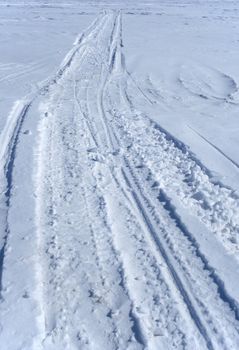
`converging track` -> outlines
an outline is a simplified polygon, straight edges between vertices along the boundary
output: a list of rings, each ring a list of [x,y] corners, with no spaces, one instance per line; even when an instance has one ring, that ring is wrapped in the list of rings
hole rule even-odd
[[[1,254],[1,287],[3,311],[9,315],[9,309],[3,303],[10,303],[9,292],[4,283],[11,259],[11,232],[8,221],[11,210],[13,174],[18,140],[24,120],[32,107],[40,105],[39,139],[35,155],[34,184],[34,227],[36,234],[31,237],[35,251],[33,262],[32,302],[37,329],[31,339],[24,339],[25,333],[18,332],[19,349],[69,350],[78,349],[108,350],[143,349],[203,349],[218,350],[239,348],[239,308],[236,296],[228,290],[225,282],[203,252],[194,234],[184,223],[171,199],[181,203],[210,233],[226,253],[236,248],[231,236],[239,229],[237,216],[228,219],[224,214],[228,206],[237,212],[239,201],[231,190],[213,182],[207,169],[188,151],[186,147],[140,111],[134,103],[133,94],[146,98],[127,72],[122,51],[122,16],[120,12],[106,11],[100,15],[78,40],[55,77],[49,80],[35,96],[31,96],[13,111],[13,118],[2,144],[1,161],[3,224],[4,230]],[[1,334],[6,337],[6,323]],[[218,205],[211,204],[216,196]]]

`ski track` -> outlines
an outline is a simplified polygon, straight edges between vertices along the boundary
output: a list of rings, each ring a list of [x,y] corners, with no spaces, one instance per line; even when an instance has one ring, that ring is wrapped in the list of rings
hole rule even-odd
[[[38,255],[34,269],[36,284],[35,296],[39,307],[37,317],[39,334],[33,341],[33,349],[79,349],[130,349],[203,349],[218,350],[239,348],[239,303],[228,292],[223,282],[208,262],[194,236],[186,227],[169,199],[175,196],[207,227],[228,253],[236,255],[238,251],[239,215],[239,199],[232,190],[212,181],[210,174],[189,150],[138,109],[136,96],[154,104],[127,70],[122,50],[122,13],[114,11],[104,11],[76,41],[73,48],[66,57],[54,78],[44,82],[36,94],[18,102],[13,109],[0,140],[1,147],[0,160],[2,222],[0,262],[0,292],[4,283],[4,261],[9,234],[8,213],[11,208],[11,195],[14,160],[17,155],[17,146],[23,124],[32,105],[40,103],[39,143],[37,153],[35,177],[37,248]]]
[[[213,148],[218,152],[230,162],[238,169],[239,169],[239,164],[236,162],[222,151],[220,148],[215,145],[204,136],[193,128],[192,127],[188,125],[189,128],[202,139],[205,141]]]
[[[125,115],[125,110],[119,111],[122,122],[122,126],[130,139],[134,138],[132,146],[141,157],[143,161],[153,174],[155,180],[159,183],[161,187],[167,191],[169,197],[176,195],[189,210],[214,233],[224,246],[228,253],[234,255],[238,260],[239,211],[239,199],[235,191],[214,180],[209,170],[203,166],[199,160],[190,152],[186,146],[176,139],[160,126],[154,123],[149,116],[145,115],[133,107],[133,94],[135,94],[135,88],[124,82],[126,91],[123,92],[125,101],[127,102],[131,111],[131,118],[134,118],[134,123],[130,123],[129,116]],[[143,139],[141,134],[147,130],[146,136]]]

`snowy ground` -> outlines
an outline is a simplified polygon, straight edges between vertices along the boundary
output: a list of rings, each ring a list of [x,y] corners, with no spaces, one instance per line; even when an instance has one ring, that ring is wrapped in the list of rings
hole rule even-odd
[[[233,1],[181,2],[167,0],[160,2],[73,2],[1,1],[0,6],[0,230],[0,350],[62,350],[87,349],[98,350],[232,349],[239,350],[239,158],[238,151],[239,75],[238,61],[239,51],[239,5]]]

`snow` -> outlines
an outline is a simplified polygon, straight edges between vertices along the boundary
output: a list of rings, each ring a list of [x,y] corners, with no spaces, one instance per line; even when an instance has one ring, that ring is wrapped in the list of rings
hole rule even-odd
[[[238,3],[231,1],[205,1],[93,2],[72,1],[0,1],[0,104],[1,110],[0,131],[0,343],[3,350],[120,349],[125,350],[206,349],[215,350],[239,348],[239,255],[239,187],[238,128],[239,46]]]
[[[200,160],[224,183],[238,190],[238,167],[239,161],[237,149],[238,145],[238,88],[239,84],[238,63],[239,44],[238,39],[238,8],[235,2],[223,1],[176,3],[168,1],[158,4],[156,9],[149,9],[148,14],[143,16],[129,14],[124,17],[124,32],[131,34],[124,37],[124,48],[126,53],[128,70],[151,103],[146,103],[145,99],[141,95],[140,110],[148,111],[151,104],[150,116],[163,127],[190,147]],[[148,28],[143,33],[141,28]]]
[[[0,37],[0,106],[1,110],[0,123],[0,132],[3,128],[8,114],[12,106],[17,99],[20,99],[26,95],[38,90],[39,83],[44,80],[56,70],[67,53],[71,48],[76,37],[88,26],[95,16],[94,12],[89,12],[86,7],[86,13],[80,9],[72,8],[61,3],[55,6],[40,6],[39,2],[25,3],[11,1],[7,3],[0,2],[0,26],[1,30]]]

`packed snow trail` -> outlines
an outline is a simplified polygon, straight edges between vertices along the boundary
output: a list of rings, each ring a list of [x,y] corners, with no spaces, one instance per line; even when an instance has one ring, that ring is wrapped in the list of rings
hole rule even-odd
[[[47,279],[46,288],[42,290],[43,309],[46,327],[44,331],[47,335],[43,342],[48,347],[67,348],[72,349],[74,345],[71,340],[75,339],[75,346],[87,347],[95,349],[132,348],[144,348],[149,343],[159,343],[161,328],[165,329],[165,338],[173,344],[176,348],[185,342],[184,321],[175,306],[175,297],[171,297],[167,279],[162,277],[158,282],[159,269],[154,255],[149,253],[141,253],[135,266],[118,253],[123,248],[118,246],[111,221],[113,214],[108,217],[107,202],[104,194],[106,182],[111,180],[112,174],[100,174],[111,168],[110,159],[118,154],[109,131],[102,99],[104,88],[112,67],[102,63],[110,60],[111,50],[118,31],[120,16],[111,13],[104,15],[91,35],[90,45],[86,42],[77,61],[72,65],[59,88],[54,87],[50,102],[46,102],[44,113],[48,117],[43,120],[43,134],[40,167],[46,165],[46,157],[50,156],[49,163],[52,167],[40,174],[39,181],[45,176],[48,185],[41,190],[42,204],[39,208],[40,245],[47,254],[39,259],[46,262],[47,272],[44,268],[42,278]],[[155,333],[155,339],[148,339],[147,331],[142,327],[137,308],[142,307],[142,296],[134,295],[134,287],[130,286],[137,279],[141,281],[142,276],[154,286],[153,290],[143,283],[142,287],[147,288],[143,294],[150,296],[145,304],[153,304],[150,308],[146,306],[148,327],[151,332]],[[128,207],[124,205],[129,222],[130,237],[121,237],[118,244],[122,246],[127,238],[127,247],[132,246],[134,256],[141,247],[145,247],[147,243],[143,241],[136,250],[136,234],[141,227]],[[155,299],[157,294],[161,294],[167,316],[165,320],[160,320],[160,310]],[[122,193],[114,179],[112,194],[122,197]],[[180,318],[170,333],[167,329],[176,317]],[[192,330],[188,342],[192,343],[197,330]],[[80,291],[74,281],[82,281]],[[84,319],[80,328],[73,326]],[[47,228],[46,239],[42,227]],[[127,254],[126,259],[131,260],[131,255]],[[71,251],[70,256],[66,256],[67,250]],[[67,326],[72,334],[68,335]],[[98,55],[101,62],[96,61]],[[44,207],[45,215],[41,215]],[[105,161],[108,156],[109,164]],[[120,201],[125,202],[124,196]],[[163,296],[166,291],[168,297]],[[160,326],[161,323],[169,326]]]
[[[224,250],[233,253],[238,249],[237,241],[232,238],[238,228],[238,217],[224,211],[229,208],[237,214],[239,200],[232,191],[212,181],[209,173],[183,145],[151,121],[150,117],[140,112],[132,96],[139,94],[138,98],[145,98],[136,81],[131,79],[126,69],[122,48],[122,17],[120,12],[107,11],[102,13],[78,41],[75,48],[68,56],[56,79],[32,103],[40,107],[39,141],[36,156],[35,183],[35,219],[36,235],[35,248],[37,257],[34,261],[34,305],[38,331],[29,339],[24,339],[24,332],[15,333],[18,349],[94,349],[153,349],[206,349],[215,350],[239,348],[239,311],[237,295],[230,290],[205,255],[192,232],[186,227],[172,201],[180,200],[185,208],[191,208],[195,219],[203,223],[215,240]],[[7,273],[14,249],[5,249],[10,244],[5,237],[4,246],[6,259],[2,259]],[[8,290],[3,288],[3,306],[9,298]],[[11,208],[11,191],[6,204],[7,213]],[[2,338],[7,335],[6,324],[2,328]]]

